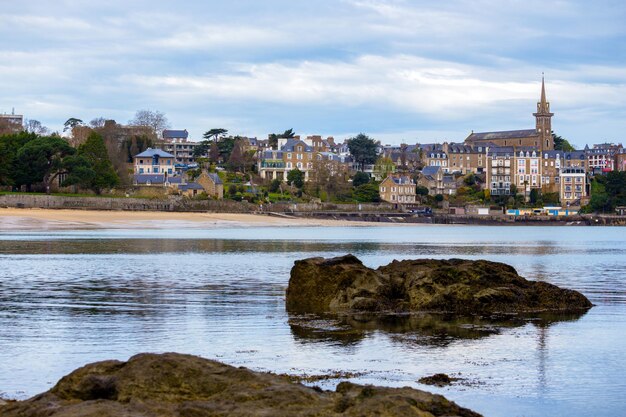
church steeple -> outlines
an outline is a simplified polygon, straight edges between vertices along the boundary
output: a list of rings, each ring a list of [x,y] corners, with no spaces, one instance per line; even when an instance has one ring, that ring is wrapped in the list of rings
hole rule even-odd
[[[541,97],[537,107],[538,113],[541,113],[546,114],[550,113],[549,108],[549,104],[546,99],[545,87],[545,83],[543,74],[542,73],[542,78]]]
[[[532,114],[536,117],[536,129],[541,139],[541,150],[552,150],[554,147],[552,136],[551,119],[553,115],[550,111],[550,103],[546,100],[545,86],[545,82],[543,74],[542,75],[541,95],[540,100],[537,104],[537,112]]]

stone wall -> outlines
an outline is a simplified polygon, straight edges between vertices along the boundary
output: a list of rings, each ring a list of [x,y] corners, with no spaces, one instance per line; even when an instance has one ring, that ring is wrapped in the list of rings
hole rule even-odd
[[[139,198],[79,197],[69,197],[48,195],[10,194],[8,195],[0,195],[0,207],[23,208],[68,209],[103,210],[152,211],[204,211],[243,213],[261,211],[261,206],[243,201],[239,202],[228,200],[196,200],[175,196],[160,199]],[[303,203],[297,204],[278,203],[270,205],[263,203],[262,212],[313,212],[318,211],[341,212],[372,212],[393,211],[392,206],[388,204],[357,204]]]
[[[150,211],[206,211],[229,212],[246,212],[253,211],[256,206],[245,203],[240,203],[232,201],[202,200],[191,200],[178,197],[170,197],[166,199],[116,198],[98,197],[73,197],[38,195],[21,195],[0,195],[0,207],[23,208],[68,209],[105,210]]]

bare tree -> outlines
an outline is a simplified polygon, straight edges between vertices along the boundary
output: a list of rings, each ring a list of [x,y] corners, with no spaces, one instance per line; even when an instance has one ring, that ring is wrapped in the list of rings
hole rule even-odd
[[[162,132],[170,126],[167,118],[165,114],[159,111],[144,110],[140,110],[136,112],[134,119],[130,120],[128,124],[135,126],[144,126],[152,128],[155,134],[160,138],[162,137]]]
[[[46,135],[50,133],[50,131],[47,127],[42,125],[40,121],[33,119],[28,120],[28,118],[24,123],[24,130],[29,133],[33,133],[42,136]]]
[[[93,119],[89,122],[90,127],[95,128],[101,128],[105,126],[106,119],[102,117],[98,117]]]

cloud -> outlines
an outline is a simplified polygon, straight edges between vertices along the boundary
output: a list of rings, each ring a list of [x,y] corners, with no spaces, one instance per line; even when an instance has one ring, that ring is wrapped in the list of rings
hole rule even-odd
[[[417,132],[446,136],[455,131],[460,138],[470,129],[499,129],[532,127],[531,113],[538,97],[540,73],[546,71],[548,93],[559,124],[581,142],[604,129],[603,135],[619,137],[626,126],[625,26],[626,6],[611,1],[581,2],[532,0],[512,2],[456,0],[445,2],[394,0],[320,0],[312,3],[285,0],[218,2],[144,0],[95,2],[30,0],[22,4],[8,3],[0,15],[0,35],[5,41],[0,47],[0,110],[13,107],[58,128],[67,117],[114,117],[125,122],[139,108],[157,108],[168,113],[173,124],[187,128],[198,138],[207,124],[229,123],[231,130],[264,135],[270,130],[293,126],[297,131],[347,133],[368,130],[399,137]]]
[[[419,113],[445,119],[454,119],[467,112],[475,113],[477,107],[490,107],[508,101],[526,101],[532,103],[539,98],[539,78],[531,81],[511,78],[511,74],[500,74],[495,70],[449,62],[432,60],[410,56],[379,56],[365,55],[348,62],[342,61],[332,62],[307,61],[294,64],[273,63],[249,65],[240,65],[226,72],[201,76],[174,75],[145,77],[141,75],[124,76],[122,80],[138,87],[174,96],[203,97],[224,100],[248,100],[289,105],[302,103],[323,105],[334,104],[348,107],[369,106],[392,106],[399,111]],[[583,104],[626,105],[626,75],[620,84],[589,84],[572,81],[553,80],[549,84],[549,90],[560,106],[569,107]],[[538,69],[527,68],[523,73],[538,73]],[[615,76],[616,72],[606,69]]]

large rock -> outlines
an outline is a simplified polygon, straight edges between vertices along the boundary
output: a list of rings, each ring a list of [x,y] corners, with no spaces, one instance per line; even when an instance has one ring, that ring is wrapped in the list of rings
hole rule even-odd
[[[309,387],[289,381],[288,377],[256,372],[188,355],[168,353],[164,354],[142,354],[132,357],[128,362],[106,361],[87,365],[62,378],[52,390],[26,401],[0,406],[0,415],[7,417],[27,416],[32,417],[117,417],[186,416],[190,417],[217,416],[385,416],[447,416],[480,417],[477,413],[460,407],[441,396],[410,388],[387,388],[341,383],[334,392]]]
[[[557,311],[577,311],[589,309],[593,305],[585,296],[574,290],[562,289],[552,284],[527,280],[517,274],[514,268],[506,264],[481,260],[474,261],[461,259],[439,260],[428,259],[397,261],[374,270],[366,267],[353,254],[330,259],[313,258],[296,261],[292,269],[287,292],[287,311],[301,313],[313,313],[351,311],[367,311],[374,312],[391,311],[402,312],[413,311],[448,312],[464,314],[487,313],[511,313]]]

